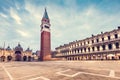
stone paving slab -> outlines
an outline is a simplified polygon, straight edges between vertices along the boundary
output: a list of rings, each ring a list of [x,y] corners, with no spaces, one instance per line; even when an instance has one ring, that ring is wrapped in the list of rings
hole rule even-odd
[[[4,70],[0,67],[0,80],[9,80],[9,78],[6,74]]]
[[[75,69],[76,71],[85,72],[97,74],[108,75],[109,75],[110,71],[111,70],[106,70],[94,69],[86,69],[83,68],[79,69]]]
[[[116,77],[120,77],[120,72],[117,72],[116,70],[115,75]]]
[[[71,61],[73,62],[63,61],[47,61],[45,62],[16,62],[4,63],[0,63],[0,80],[11,80],[3,68],[4,65],[4,67],[11,76],[12,76],[13,80],[120,80],[120,72],[119,70],[120,66],[120,62],[116,63],[117,62],[112,62],[113,66],[112,64],[111,66],[111,62],[98,62],[100,63],[93,61],[95,62],[84,62],[78,61],[80,62]],[[110,74],[111,70],[112,72],[111,77]]]
[[[111,78],[105,77],[96,76],[87,74],[81,74],[73,78],[73,80],[120,80],[120,79]],[[72,79],[71,78],[71,80],[72,80]]]

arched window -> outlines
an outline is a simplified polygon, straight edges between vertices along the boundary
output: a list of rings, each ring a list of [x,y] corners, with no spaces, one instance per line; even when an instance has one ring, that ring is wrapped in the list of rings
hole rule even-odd
[[[118,34],[113,35],[116,37],[114,38],[118,38]]]
[[[12,60],[12,56],[10,54],[8,57],[7,55],[7,60],[10,61]]]
[[[109,35],[108,38],[109,41],[111,39]]]
[[[81,52],[82,54],[82,50],[81,48]]]
[[[84,52],[86,52],[86,48],[84,48]]]
[[[94,40],[92,40],[92,43],[94,43]]]
[[[27,56],[23,56],[23,61],[27,61]]]
[[[105,50],[105,45],[102,45],[103,50]]]
[[[92,51],[94,51],[94,47],[92,47]]]
[[[89,53],[90,52],[90,48],[88,48]]]
[[[112,49],[112,44],[108,44],[108,48],[111,49]]]
[[[103,36],[102,41],[104,41],[104,37]]]
[[[31,61],[31,58],[33,57],[29,56],[28,57],[28,61]]]
[[[98,45],[97,47],[97,51],[101,50],[100,49]]]
[[[79,49],[77,50],[78,52],[79,54]]]
[[[84,46],[86,43],[87,42],[84,42]]]
[[[88,43],[89,45],[89,40]]]
[[[71,53],[72,53],[72,50],[68,51]]]
[[[99,39],[97,37],[96,42],[99,42]]]
[[[117,50],[119,47],[119,43],[117,43],[119,42],[115,43],[116,47]]]
[[[75,52],[76,54],[76,49]]]

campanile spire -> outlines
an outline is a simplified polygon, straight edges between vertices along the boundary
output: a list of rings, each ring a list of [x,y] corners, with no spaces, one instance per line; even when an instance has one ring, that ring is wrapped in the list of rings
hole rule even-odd
[[[49,19],[46,8],[45,7],[45,11],[43,17],[44,18]]]
[[[41,29],[41,32],[40,30],[41,33],[40,32],[41,35],[41,42],[40,47],[41,45],[40,54],[40,60],[43,61],[50,60],[51,58],[51,41],[50,28],[50,20],[48,16],[46,8],[45,7],[45,11],[43,17],[41,21],[41,27],[40,25]]]

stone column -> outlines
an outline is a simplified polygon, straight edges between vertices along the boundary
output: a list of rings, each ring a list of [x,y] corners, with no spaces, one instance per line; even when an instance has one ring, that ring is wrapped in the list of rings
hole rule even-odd
[[[108,48],[108,44],[106,44],[105,47],[106,50],[110,50]]]
[[[112,45],[112,49],[115,50],[116,48],[116,46],[114,42]]]
[[[98,46],[100,47],[100,51],[103,51],[102,46]]]
[[[96,53],[97,51],[97,47],[95,45],[94,50]]]

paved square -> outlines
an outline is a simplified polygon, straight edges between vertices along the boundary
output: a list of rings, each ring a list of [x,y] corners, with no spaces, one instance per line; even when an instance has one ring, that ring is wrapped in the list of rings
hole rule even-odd
[[[120,80],[120,61],[47,61],[43,62],[4,62],[6,63],[1,62],[0,65],[0,80]]]

